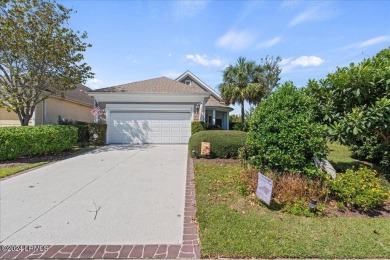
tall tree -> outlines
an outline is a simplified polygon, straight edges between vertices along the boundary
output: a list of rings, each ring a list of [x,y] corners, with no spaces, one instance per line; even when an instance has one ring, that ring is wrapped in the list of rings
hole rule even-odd
[[[261,63],[260,64],[262,68],[262,73],[265,85],[264,84],[265,96],[266,98],[273,90],[273,89],[279,85],[281,69],[279,66],[279,64],[282,60],[280,56],[275,57],[267,55],[266,57],[261,59]]]
[[[222,97],[227,104],[234,104],[238,103],[241,107],[241,122],[244,123],[245,121],[245,111],[244,102],[246,101],[251,104],[255,104],[259,103],[265,94],[264,88],[265,82],[262,76],[262,69],[260,65],[256,64],[256,62],[252,60],[248,60],[244,57],[239,57],[236,64],[228,66],[223,72],[223,83],[219,84],[219,89]]]
[[[9,111],[14,111],[18,116],[22,126],[28,125],[37,104],[52,95],[62,95],[65,91],[74,89],[76,84],[85,82],[86,78],[92,78],[91,68],[84,62],[83,52],[92,45],[83,42],[87,37],[86,33],[75,32],[67,26],[72,9],[68,9],[56,2],[40,0],[0,0],[0,107],[4,107]]]

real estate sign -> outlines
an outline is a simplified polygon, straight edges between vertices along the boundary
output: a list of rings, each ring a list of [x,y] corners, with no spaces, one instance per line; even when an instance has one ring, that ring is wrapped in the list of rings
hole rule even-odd
[[[210,143],[208,142],[201,142],[201,155],[210,155]]]
[[[273,185],[273,181],[260,173],[258,173],[258,183],[256,193],[257,197],[261,200],[268,205],[270,205],[271,201],[272,189]]]

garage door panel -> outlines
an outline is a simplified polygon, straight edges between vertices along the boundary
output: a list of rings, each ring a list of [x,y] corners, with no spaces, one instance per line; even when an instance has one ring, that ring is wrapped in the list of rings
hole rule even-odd
[[[150,143],[188,143],[190,135],[190,113],[140,113],[132,112],[122,113],[110,112],[110,119],[108,127],[109,129],[108,133],[109,135],[108,141],[111,143],[129,143],[133,144]]]

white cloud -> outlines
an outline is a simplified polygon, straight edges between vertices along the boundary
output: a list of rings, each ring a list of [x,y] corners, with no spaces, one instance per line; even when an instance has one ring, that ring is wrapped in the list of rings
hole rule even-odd
[[[315,6],[313,6],[307,9],[296,16],[289,22],[289,26],[292,27],[306,22],[321,21],[329,19],[335,16],[336,14],[335,10],[331,9],[326,3],[322,4],[319,4]]]
[[[209,1],[205,0],[181,0],[183,1],[178,1],[174,3],[174,12],[177,19],[180,20],[187,18],[191,18],[196,16],[199,13],[208,5]]]
[[[271,39],[261,42],[257,45],[257,48],[269,48],[277,44],[281,41],[282,38],[278,36],[279,37],[275,37]]]
[[[233,50],[242,50],[247,48],[252,45],[255,40],[256,36],[256,35],[248,30],[238,31],[233,30],[229,30],[227,33],[222,36],[217,40],[216,45],[219,47],[225,48]]]
[[[86,86],[92,89],[97,89],[103,87],[103,81],[99,79],[95,78],[91,79],[88,79],[86,82]]]
[[[298,58],[292,61],[291,60],[291,64],[300,66],[304,67],[311,66],[318,66],[322,64],[323,62],[323,61],[320,57],[314,56],[302,56]]]
[[[375,37],[362,42],[355,43],[344,47],[341,49],[343,49],[360,48],[377,45],[382,43],[389,42],[390,40],[390,35],[383,35],[381,36]]]
[[[208,58],[207,55],[201,55],[197,54],[193,55],[192,54],[188,54],[187,53],[186,58],[198,64],[209,67],[210,66],[222,66],[222,62],[220,59],[216,58],[212,59],[213,58]]]
[[[323,59],[317,56],[302,56],[295,59],[289,58],[282,59],[280,63],[282,70],[282,72],[286,72],[290,71],[294,68],[299,67],[308,67],[319,66],[324,63]]]
[[[183,72],[182,70],[181,72],[172,70],[167,70],[169,71],[164,71],[160,73],[162,77],[163,76],[168,77],[168,78],[175,79],[180,76]]]

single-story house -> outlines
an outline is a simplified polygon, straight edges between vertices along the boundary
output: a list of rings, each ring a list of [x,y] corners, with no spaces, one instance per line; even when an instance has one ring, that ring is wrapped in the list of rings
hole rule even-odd
[[[94,117],[90,112],[94,106],[94,99],[88,95],[88,92],[92,90],[84,85],[78,84],[75,90],[65,92],[63,96],[51,96],[45,100],[37,104],[35,111],[29,125],[45,125],[58,124],[59,119],[75,121],[92,122],[94,121]],[[8,112],[5,108],[0,108],[0,127],[5,126],[20,126],[20,122],[17,114],[13,112]]]
[[[191,134],[191,121],[204,121],[208,125],[218,125],[223,129],[229,129],[229,114],[233,109],[226,105],[219,94],[209,86],[189,71],[187,71],[174,80],[164,77],[129,83],[121,85],[97,89],[89,93],[98,103],[104,114],[107,125],[107,143],[128,143],[132,144],[155,143],[187,143]]]

